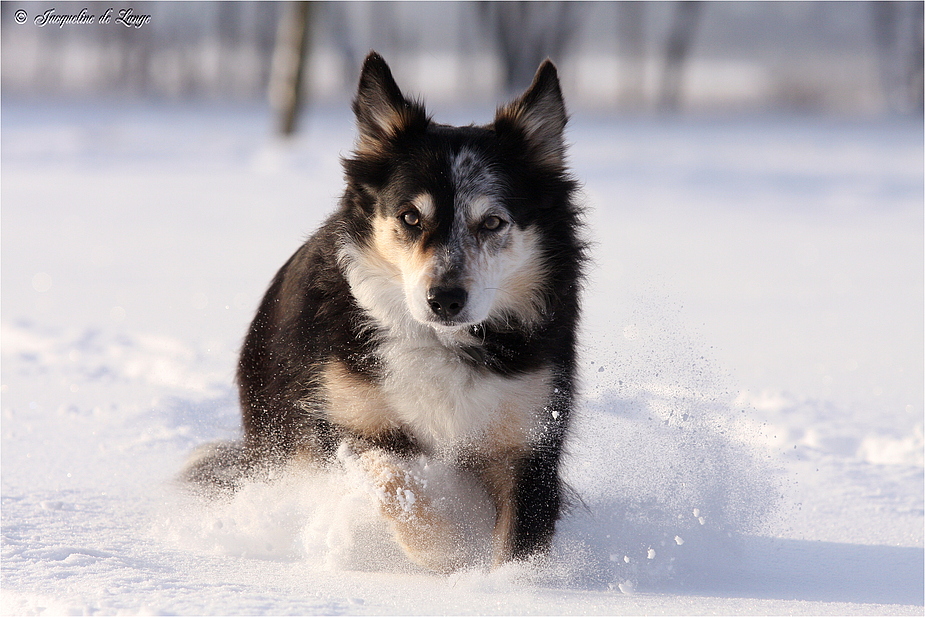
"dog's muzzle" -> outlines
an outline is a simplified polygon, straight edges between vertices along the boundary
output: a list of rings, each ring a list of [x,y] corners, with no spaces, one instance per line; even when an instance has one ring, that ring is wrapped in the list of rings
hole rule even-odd
[[[443,321],[452,321],[455,317],[461,313],[465,306],[468,296],[467,291],[461,287],[455,286],[434,286],[429,289],[427,295],[427,301],[431,311]]]

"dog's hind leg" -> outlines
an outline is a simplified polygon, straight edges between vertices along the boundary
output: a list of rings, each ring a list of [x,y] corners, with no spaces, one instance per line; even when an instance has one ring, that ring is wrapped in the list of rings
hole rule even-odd
[[[232,493],[252,474],[255,468],[254,458],[248,448],[241,442],[213,442],[198,447],[191,455],[179,477],[181,481],[192,485],[196,491],[208,496],[215,496]]]

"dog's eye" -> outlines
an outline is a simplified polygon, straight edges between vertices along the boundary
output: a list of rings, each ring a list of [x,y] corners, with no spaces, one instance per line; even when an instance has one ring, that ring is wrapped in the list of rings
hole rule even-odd
[[[497,231],[503,228],[506,223],[503,219],[495,215],[490,215],[483,220],[482,225],[482,229],[489,231]]]
[[[418,212],[414,210],[409,210],[402,213],[399,217],[404,224],[409,227],[419,227],[421,222],[420,216]]]

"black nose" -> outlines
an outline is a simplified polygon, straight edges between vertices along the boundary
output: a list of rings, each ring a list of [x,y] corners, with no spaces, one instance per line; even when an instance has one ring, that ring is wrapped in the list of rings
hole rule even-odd
[[[454,317],[460,313],[464,307],[467,299],[467,294],[466,290],[460,287],[447,287],[437,286],[429,289],[427,296],[427,300],[432,311],[443,319],[448,319]]]

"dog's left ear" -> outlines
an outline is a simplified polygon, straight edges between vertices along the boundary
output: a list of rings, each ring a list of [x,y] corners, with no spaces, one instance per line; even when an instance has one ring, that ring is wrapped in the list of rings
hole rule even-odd
[[[405,98],[398,87],[386,62],[379,54],[373,51],[365,59],[361,74],[357,93],[353,106],[359,132],[358,150],[376,150],[387,144],[390,140],[401,132],[414,128],[425,128],[428,120],[423,106]]]
[[[548,58],[540,66],[531,85],[524,94],[509,104],[498,109],[493,127],[500,136],[515,131],[521,135],[536,162],[557,167],[564,167],[564,130],[567,120],[567,116],[555,65]]]

